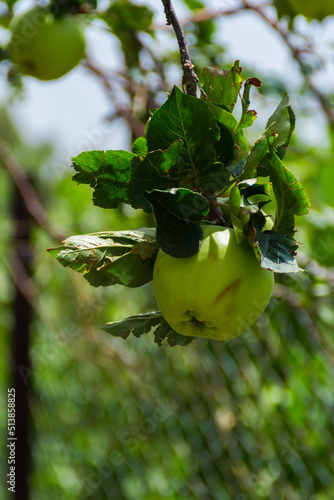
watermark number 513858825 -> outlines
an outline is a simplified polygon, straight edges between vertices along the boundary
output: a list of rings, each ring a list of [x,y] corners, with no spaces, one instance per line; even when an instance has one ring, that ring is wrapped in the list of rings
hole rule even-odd
[[[8,490],[14,493],[15,491],[15,479],[16,477],[15,472],[16,442],[17,438],[15,435],[15,390],[15,388],[8,389],[8,435],[7,439],[8,457],[8,461],[9,471],[7,475]]]

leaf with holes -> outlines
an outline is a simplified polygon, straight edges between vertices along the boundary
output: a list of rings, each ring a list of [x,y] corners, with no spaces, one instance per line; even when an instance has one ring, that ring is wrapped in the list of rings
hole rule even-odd
[[[225,69],[220,70],[216,67],[210,67],[206,66],[203,71],[203,75],[204,81],[203,90],[211,101],[215,103],[223,106],[230,112],[232,112],[237,101],[242,84],[242,79],[241,75],[242,69],[239,65],[239,61],[236,61],[230,71]]]
[[[277,233],[273,231],[266,231],[262,232],[259,227],[257,228],[253,226],[250,232],[249,240],[259,260],[262,267],[278,273],[294,273],[299,271],[299,268],[295,258],[296,252],[298,245],[293,237]]]
[[[122,202],[129,202],[128,193],[128,186],[131,176],[131,162],[136,154],[120,150],[122,151],[94,151],[84,152],[72,159],[72,165],[77,172],[72,178],[79,184],[88,184],[94,189],[93,196],[93,203],[100,207],[108,209],[116,208]]]
[[[185,346],[189,344],[195,337],[189,337],[179,334],[173,330],[163,317],[159,311],[157,312],[151,312],[129,317],[121,321],[115,322],[107,323],[102,329],[111,335],[125,339],[132,333],[137,338],[146,333],[153,332],[155,344],[156,342],[160,347],[165,338],[170,346],[177,346],[175,345]]]
[[[74,236],[66,239],[60,247],[48,250],[53,257],[57,259],[60,264],[83,274],[89,283],[94,286],[107,286],[119,284],[129,287],[138,287],[152,280],[153,270],[157,249],[155,238],[155,228],[142,228],[136,231],[124,231],[108,232]]]

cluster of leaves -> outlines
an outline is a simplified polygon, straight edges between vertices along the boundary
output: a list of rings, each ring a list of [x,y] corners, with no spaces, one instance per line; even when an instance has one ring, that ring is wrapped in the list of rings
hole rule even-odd
[[[117,284],[133,287],[140,286],[152,279],[154,261],[158,247],[174,257],[185,258],[195,255],[199,250],[203,234],[200,223],[216,223],[233,227],[239,242],[246,238],[264,268],[277,272],[297,272],[298,268],[295,258],[297,244],[294,238],[294,216],[306,214],[309,202],[300,183],[284,165],[282,161],[294,127],[295,119],[286,94],[268,121],[266,129],[251,148],[244,135],[244,129],[252,125],[257,113],[250,109],[250,90],[252,86],[259,87],[262,83],[256,78],[242,79],[242,69],[237,60],[229,71],[206,67],[203,73],[204,84],[201,89],[201,99],[185,95],[178,87],[174,87],[166,102],[152,114],[146,128],[146,134],[135,141],[131,152],[123,151],[84,151],[72,160],[76,173],[73,178],[77,183],[90,185],[93,189],[93,204],[106,209],[115,209],[121,202],[154,214],[157,228],[143,228],[129,232],[119,231],[72,237],[66,240],[61,247],[51,250],[52,255],[62,264],[82,273],[93,286]],[[154,315],[141,316],[123,323],[106,327],[111,333],[126,337],[131,330],[138,335],[160,322],[159,331],[170,336],[176,334]],[[265,205],[274,200],[276,208],[273,227],[267,231],[267,216],[262,210]],[[232,113],[239,97],[241,98],[241,116],[238,121]]]

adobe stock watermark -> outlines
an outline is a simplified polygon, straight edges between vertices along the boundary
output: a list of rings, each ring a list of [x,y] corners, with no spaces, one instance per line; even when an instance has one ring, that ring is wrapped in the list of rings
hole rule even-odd
[[[229,347],[232,352],[245,342],[249,344],[259,342],[256,336],[252,331],[251,327],[256,324],[265,326],[266,316],[270,316],[270,312],[275,306],[273,301],[271,299],[268,304],[266,300],[262,301],[255,300],[252,304],[252,308],[246,318],[242,315],[235,315],[235,320],[237,327],[237,336],[229,342]],[[280,343],[279,337],[275,336],[275,339],[272,333],[269,341],[275,343],[275,350],[278,349],[277,341]],[[227,331],[225,335],[229,335]],[[267,338],[264,342],[268,342]]]
[[[112,120],[107,120],[107,119],[100,122],[99,126],[88,130],[83,129],[81,133],[81,137],[74,147],[72,144],[65,147],[65,152],[64,161],[54,160],[51,165],[57,177],[59,178],[69,173],[73,174],[73,170],[71,167],[72,159],[81,153],[87,151],[98,150],[102,145],[105,138],[111,135],[114,124]]]
[[[14,387],[13,388],[8,389],[7,416],[7,429],[8,435],[7,439],[8,457],[7,462],[9,470],[7,474],[7,488],[11,493],[15,493],[16,483],[16,443],[17,439],[16,434],[16,396]]]
[[[21,20],[20,31],[20,35],[16,33],[13,34],[11,40],[11,49],[14,53],[18,53],[21,49],[21,45],[25,45],[31,40],[32,40],[43,26],[47,26],[48,22],[49,22],[45,14],[51,14],[50,9],[39,4],[39,8],[32,11],[30,16],[26,16]],[[53,2],[52,7],[52,15],[57,16],[61,9],[61,5],[66,5],[72,0],[57,0],[57,2]]]
[[[159,398],[154,400],[156,407],[150,417],[144,419],[135,424],[127,431],[122,434],[119,439],[125,450],[130,453],[134,453],[139,448],[141,443],[148,440],[156,431],[159,425],[175,413],[179,405],[172,402],[166,398]],[[78,488],[76,495],[76,500],[88,500],[91,496],[94,490],[102,486],[104,480],[110,477],[114,469],[120,466],[126,462],[126,458],[123,452],[114,450],[103,460],[97,464],[98,472],[93,472],[87,476],[85,483]]]
[[[327,233],[322,234],[314,243],[313,247],[313,251],[315,259],[324,265],[332,264],[334,251],[334,240],[333,227],[329,227]]]
[[[268,493],[270,487],[280,476],[283,470],[284,464],[292,465],[297,460],[301,460],[300,453],[306,449],[306,446],[301,446],[295,442],[293,447],[287,440],[282,440],[283,447],[280,452],[279,457],[272,460],[268,463],[268,466],[257,473],[253,473],[248,476],[244,483],[245,488],[248,490],[257,487]],[[244,493],[239,493],[235,498],[235,500],[253,500],[252,496]]]
[[[47,340],[41,345],[34,346],[31,350],[30,355],[32,362],[32,366],[28,367],[21,364],[16,367],[25,386],[27,387],[33,374],[43,371],[49,364],[53,360],[59,355],[59,351],[63,351],[66,346],[73,340],[82,334],[82,325],[69,320],[60,331],[54,334],[50,334]],[[106,289],[102,289],[95,299],[89,303],[89,307],[85,304],[78,305],[76,309],[76,315],[81,318],[82,322],[92,323],[99,312],[103,310],[104,306],[110,302],[110,292]]]

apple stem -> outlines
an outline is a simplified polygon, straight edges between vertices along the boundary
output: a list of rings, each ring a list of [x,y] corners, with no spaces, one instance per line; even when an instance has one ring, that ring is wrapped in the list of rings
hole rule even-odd
[[[208,199],[210,206],[209,211],[208,213],[204,219],[208,220],[212,222],[217,225],[227,227],[227,223],[224,218],[222,211],[218,205],[217,202],[217,198],[216,194],[207,192],[204,192],[203,195]]]
[[[178,42],[181,60],[183,71],[182,84],[185,88],[187,94],[196,97],[197,91],[198,81],[199,81],[195,71],[194,70],[194,66],[191,61],[190,55],[187,47],[187,43],[186,39],[185,34],[182,28],[174,10],[171,0],[162,0],[166,17],[167,25],[172,25]]]

